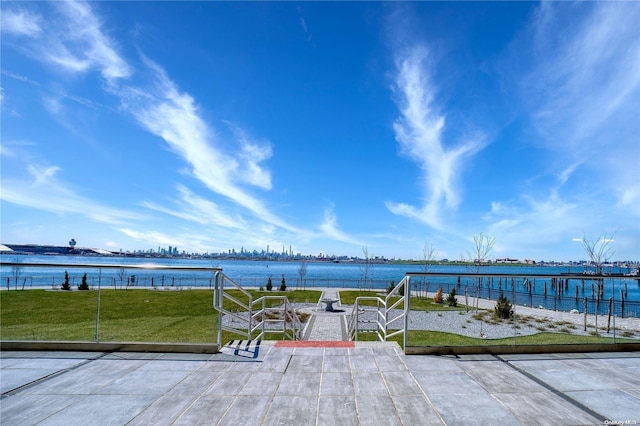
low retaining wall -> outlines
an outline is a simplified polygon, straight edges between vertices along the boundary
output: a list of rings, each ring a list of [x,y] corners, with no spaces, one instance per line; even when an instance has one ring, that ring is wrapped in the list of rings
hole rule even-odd
[[[197,343],[167,343],[145,342],[102,342],[80,341],[10,341],[4,340],[0,342],[0,350],[5,351],[69,351],[92,352],[152,352],[175,353],[197,353],[214,354],[219,352],[219,344]]]
[[[625,352],[640,351],[640,343],[623,343],[619,344],[567,344],[545,345],[498,345],[476,346],[422,346],[418,347],[406,346],[404,352],[408,355],[458,355],[481,354],[501,355],[510,354],[534,354],[567,353],[602,352]]]

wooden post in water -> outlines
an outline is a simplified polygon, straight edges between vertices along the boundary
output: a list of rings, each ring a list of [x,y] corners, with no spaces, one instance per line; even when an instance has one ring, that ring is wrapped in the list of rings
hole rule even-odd
[[[621,309],[621,318],[624,318],[624,304],[625,300],[624,298],[624,294],[622,290],[620,290]]]
[[[584,314],[584,326],[583,331],[586,331],[587,329],[587,297],[584,297],[584,302],[583,306]]]
[[[577,285],[576,287],[575,298],[576,302],[578,299],[578,292],[579,290]]]
[[[608,313],[607,324],[607,333],[611,332],[610,331],[610,325],[612,310],[612,303],[613,301],[611,296],[609,299]]]
[[[465,311],[468,312],[468,288],[466,285],[464,293],[465,295]]]

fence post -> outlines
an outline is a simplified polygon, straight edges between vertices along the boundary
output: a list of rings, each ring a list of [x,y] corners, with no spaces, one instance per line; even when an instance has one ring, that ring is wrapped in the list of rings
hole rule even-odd
[[[610,331],[610,325],[612,310],[612,304],[613,300],[611,296],[609,299],[608,313],[607,324],[607,333],[611,332]]]

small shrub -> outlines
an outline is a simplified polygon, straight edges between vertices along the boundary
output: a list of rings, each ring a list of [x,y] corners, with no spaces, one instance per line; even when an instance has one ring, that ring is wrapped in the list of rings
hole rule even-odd
[[[87,282],[87,273],[84,273],[81,284],[78,286],[78,290],[89,290],[89,286]]]
[[[472,316],[473,319],[478,320],[483,320],[485,316],[488,313],[485,311],[482,312],[474,313]]]
[[[260,292],[263,292],[264,291],[264,287],[262,286],[260,286],[259,289]]]
[[[395,287],[395,282],[392,280],[389,285],[387,289],[387,294],[391,293]]]
[[[633,332],[628,330],[625,330],[620,333],[623,337],[625,337],[629,338],[634,336],[634,334]]]
[[[453,288],[452,288],[446,299],[446,302],[448,306],[452,307],[456,307],[457,305],[456,291],[455,287]]]
[[[266,285],[266,290],[268,291],[272,291],[273,287],[272,280],[270,276]]]
[[[441,286],[437,291],[433,299],[434,303],[443,303],[443,291]]]
[[[65,271],[65,278],[64,282],[61,287],[62,290],[67,290],[67,291],[71,290],[71,287],[69,283],[69,276],[67,271]]]
[[[284,292],[285,290],[286,292],[286,283],[285,278],[283,273],[280,287],[280,291]]]
[[[514,313],[512,305],[508,299],[501,293],[497,301],[494,311],[494,317],[501,319],[505,319],[512,318]]]

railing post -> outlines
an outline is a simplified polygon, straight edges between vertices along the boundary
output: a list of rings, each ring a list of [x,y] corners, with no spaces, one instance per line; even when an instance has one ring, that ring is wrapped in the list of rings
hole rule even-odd
[[[404,285],[405,286],[404,290],[405,304],[404,327],[404,331],[403,342],[405,350],[406,351],[408,340],[408,330],[409,320],[410,302],[411,298],[410,291],[410,283],[411,277],[406,275],[406,281]]]
[[[222,306],[224,302],[222,299],[223,283],[221,283],[221,276],[222,274],[217,270],[214,275],[214,306],[218,312],[218,323],[217,338],[217,342],[220,347],[222,346],[222,329],[223,313]]]

